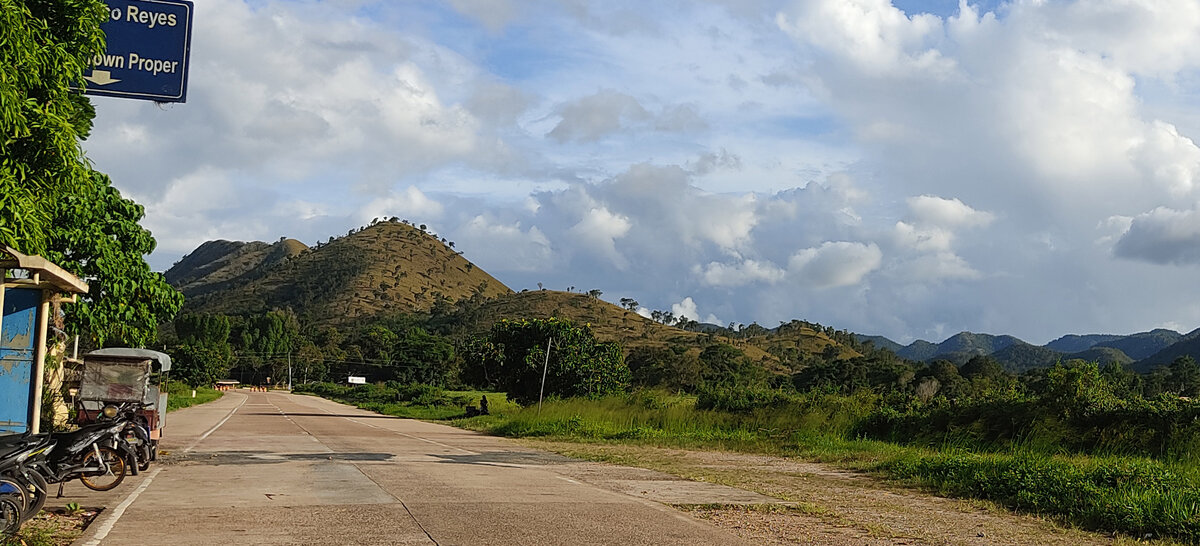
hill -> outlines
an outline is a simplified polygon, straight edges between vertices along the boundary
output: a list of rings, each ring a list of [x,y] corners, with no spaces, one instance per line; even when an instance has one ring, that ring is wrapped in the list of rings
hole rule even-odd
[[[1031,369],[1050,366],[1061,360],[1065,360],[1063,353],[1043,346],[1038,346],[1023,342],[1018,342],[995,352],[990,355],[1004,366],[1006,370],[1017,373],[1023,372]]]
[[[508,287],[455,252],[450,244],[416,227],[398,222],[381,222],[309,249],[285,239],[275,244],[216,241],[203,244],[165,273],[169,281],[186,295],[185,310],[240,315],[288,307],[307,320],[319,324],[345,323],[388,314],[428,310],[440,301],[452,302],[473,297],[489,298],[513,293]]]
[[[259,242],[244,242],[220,240],[206,242],[184,257],[165,273],[168,283],[187,294],[206,293],[224,289],[241,282],[248,282],[256,273],[265,271],[275,265],[308,251],[308,247],[299,241],[285,238],[274,244]]]
[[[1190,356],[1200,362],[1200,328],[1180,337],[1179,341],[1135,363],[1132,367],[1135,371],[1148,372],[1159,365],[1167,365],[1180,356]]]
[[[585,294],[547,290],[535,290],[504,295],[479,303],[465,302],[443,320],[455,334],[483,334],[497,321],[503,319],[558,317],[589,325],[599,339],[620,342],[626,348],[679,346],[698,349],[715,342],[724,342],[736,347],[752,360],[766,364],[775,371],[787,371],[776,365],[797,356],[821,354],[830,346],[836,346],[840,358],[860,356],[857,352],[837,342],[824,333],[795,321],[761,335],[751,336],[735,336],[719,335],[699,324],[696,331],[685,330],[657,322],[603,300]]]
[[[726,342],[742,350],[746,356],[776,371],[786,371],[780,363],[823,352],[833,345],[839,357],[850,358],[860,354],[821,331],[797,321],[759,335],[737,334],[716,326],[697,324],[692,331],[666,325],[586,294],[545,290],[516,293],[453,250],[452,244],[404,222],[381,222],[310,248],[290,238],[275,243],[216,241],[204,243],[166,272],[169,280],[186,295],[185,311],[242,315],[287,308],[293,310],[303,321],[314,324],[343,326],[401,313],[428,312],[446,331],[466,335],[483,334],[500,318],[565,318],[590,326],[599,339],[617,341],[629,349],[641,346],[679,346],[696,350],[715,342]]]
[[[1137,359],[1145,359],[1180,341],[1183,335],[1172,330],[1164,329],[1155,329],[1155,330],[1128,335],[1115,340],[1100,343],[1096,346],[1116,348],[1122,351],[1132,358]]]
[[[871,343],[874,347],[891,351],[897,354],[906,347],[884,336],[874,335],[867,335],[855,334],[855,338],[862,344]]]
[[[1127,365],[1134,363],[1134,359],[1127,355],[1121,350],[1109,347],[1094,347],[1084,351],[1069,354],[1063,357],[1063,361],[1077,359],[1092,362],[1096,362],[1101,365],[1116,363]]]
[[[1045,347],[1057,351],[1064,353],[1073,353],[1085,351],[1100,343],[1117,340],[1126,336],[1106,334],[1091,334],[1083,335],[1069,334],[1063,336],[1048,343]]]
[[[988,355],[1022,341],[1012,336],[1004,335],[999,336],[966,332],[961,332],[937,344],[923,340],[917,340],[910,344],[893,350],[900,357],[916,361],[928,361],[936,359],[946,359],[960,364],[977,355]],[[859,336],[860,340],[874,340],[877,347],[885,348],[878,343],[896,343],[881,336]]]

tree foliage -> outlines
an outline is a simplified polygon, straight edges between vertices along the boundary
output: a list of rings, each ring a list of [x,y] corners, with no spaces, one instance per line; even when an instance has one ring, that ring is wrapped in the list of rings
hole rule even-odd
[[[59,198],[53,212],[54,230],[49,233],[46,257],[89,282],[89,293],[78,303],[66,307],[68,331],[89,335],[96,345],[109,344],[143,346],[154,340],[157,325],[173,316],[183,303],[183,295],[169,285],[161,274],[151,271],[143,256],[155,250],[155,241],[149,232],[138,224],[145,214],[142,206],[122,197],[106,175],[91,171],[88,184],[80,185],[75,192]]]
[[[610,342],[598,342],[588,326],[579,326],[567,320],[552,318],[548,319],[502,320],[493,326],[484,345],[467,354],[465,376],[494,378],[494,386],[506,392],[510,400],[525,404],[537,402],[545,364],[546,368],[545,391],[547,396],[567,397],[574,396],[598,396],[626,390],[630,383],[630,373],[618,344]],[[546,362],[547,345],[552,339],[547,366]]]
[[[80,303],[66,307],[68,331],[89,336],[92,345],[145,345],[153,340],[157,324],[170,319],[182,304],[182,297],[159,275],[150,271],[143,258],[156,246],[149,232],[137,225],[144,215],[143,207],[121,197],[105,175],[92,170],[82,156],[80,142],[90,132],[94,110],[87,98],[69,88],[83,83],[82,73],[103,49],[104,37],[99,25],[108,17],[107,7],[99,0],[0,0],[0,243],[29,254],[41,254],[89,282],[90,290]]]
[[[72,93],[69,86],[81,83],[83,70],[89,66],[91,58],[102,51],[104,38],[99,26],[107,16],[107,9],[100,0],[0,0],[0,242],[26,253],[40,254],[46,251],[52,223],[52,203],[88,183],[89,169],[81,159],[79,140],[90,126],[91,108],[86,99]]]

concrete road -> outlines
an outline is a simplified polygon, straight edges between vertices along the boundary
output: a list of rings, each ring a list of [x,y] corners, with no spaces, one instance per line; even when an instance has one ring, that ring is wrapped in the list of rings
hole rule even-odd
[[[170,414],[161,464],[107,494],[89,493],[76,483],[68,486],[71,494],[58,503],[77,502],[85,506],[105,505],[105,510],[76,544],[92,545],[199,544],[464,544],[540,545],[565,544],[742,544],[737,537],[661,503],[745,503],[778,502],[747,491],[690,482],[646,470],[583,462],[521,447],[509,441],[426,422],[386,417],[314,397],[276,393],[232,391],[219,401]]]

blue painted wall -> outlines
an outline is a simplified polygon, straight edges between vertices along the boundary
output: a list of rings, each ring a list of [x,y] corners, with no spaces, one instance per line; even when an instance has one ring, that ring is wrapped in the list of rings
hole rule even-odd
[[[28,429],[31,412],[32,376],[34,368],[35,346],[37,331],[37,314],[41,299],[41,290],[22,288],[5,288],[3,303],[3,316],[0,320],[0,432],[24,432]]]

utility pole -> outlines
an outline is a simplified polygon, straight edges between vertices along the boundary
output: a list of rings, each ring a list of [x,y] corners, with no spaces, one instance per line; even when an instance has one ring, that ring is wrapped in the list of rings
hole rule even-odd
[[[292,389],[292,362],[290,350],[287,355],[288,359],[288,391],[290,392]]]
[[[543,374],[539,394],[538,415],[540,415],[544,393],[544,389],[548,366],[548,361],[552,344],[552,338],[549,338],[548,340],[544,364]]]

